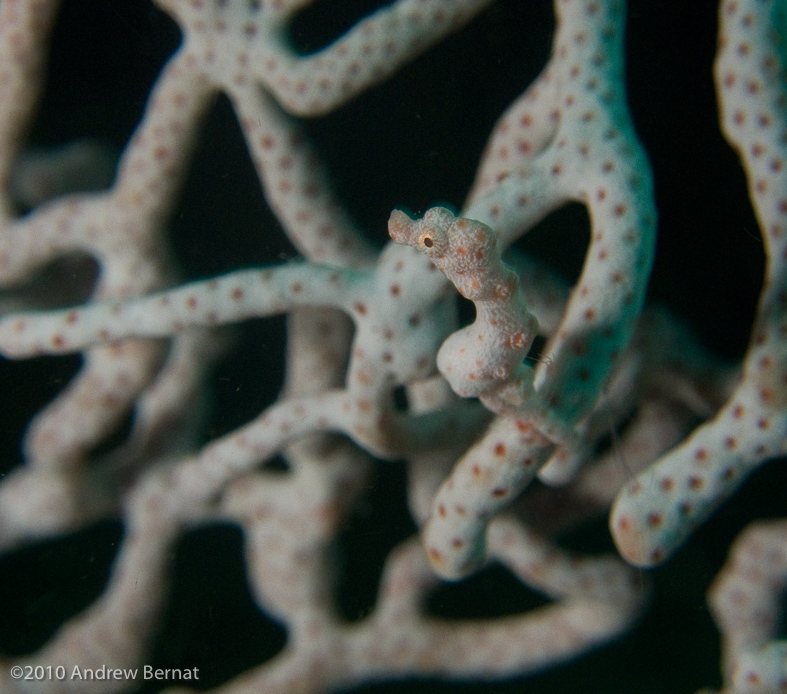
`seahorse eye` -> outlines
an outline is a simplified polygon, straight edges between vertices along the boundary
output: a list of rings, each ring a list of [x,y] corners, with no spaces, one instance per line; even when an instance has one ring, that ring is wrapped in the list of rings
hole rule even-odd
[[[423,242],[424,246],[428,248],[432,248],[434,246],[434,242],[432,238],[428,236],[427,236],[423,238]]]

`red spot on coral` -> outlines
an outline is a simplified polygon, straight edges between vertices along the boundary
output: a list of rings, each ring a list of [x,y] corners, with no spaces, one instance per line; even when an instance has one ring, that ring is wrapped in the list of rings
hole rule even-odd
[[[495,455],[499,456],[503,456],[506,455],[507,450],[504,444],[502,443],[497,443],[494,447],[494,451]]]
[[[662,525],[663,521],[663,517],[661,513],[653,512],[647,515],[647,522],[650,527],[658,527]]]
[[[354,303],[354,308],[357,313],[361,315],[366,315],[367,311],[367,308],[365,304],[359,302],[355,304]]]
[[[528,345],[527,334],[523,331],[518,331],[510,337],[510,344],[513,349],[520,350],[525,349]]]
[[[700,448],[695,451],[694,459],[699,462],[703,462],[707,460],[709,456],[707,449],[703,448]]]
[[[499,498],[507,495],[508,494],[508,490],[504,488],[496,488],[492,491],[492,495],[497,498]]]

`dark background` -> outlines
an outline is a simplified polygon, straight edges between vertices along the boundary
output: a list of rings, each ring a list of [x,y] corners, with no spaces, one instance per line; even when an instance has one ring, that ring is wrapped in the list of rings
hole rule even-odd
[[[739,163],[719,133],[711,71],[716,38],[716,3],[710,0],[630,0],[627,38],[629,99],[635,123],[654,167],[659,218],[658,254],[649,293],[650,301],[667,304],[707,347],[723,357],[739,358],[745,350],[761,280],[763,253]],[[394,205],[422,211],[438,201],[461,205],[487,137],[497,117],[536,76],[548,58],[553,21],[550,1],[499,0],[465,29],[336,112],[305,124],[341,195],[359,224],[382,243],[386,236],[386,221]],[[630,635],[577,661],[538,675],[490,685],[407,681],[358,687],[352,693],[459,692],[686,692],[719,684],[718,637],[705,607],[704,592],[723,561],[731,538],[753,518],[786,516],[783,467],[770,462],[672,559],[653,573],[655,596],[651,609]],[[66,0],[54,36],[47,89],[29,140],[48,147],[90,135],[121,149],[139,120],[152,82],[181,37],[172,21],[143,0]],[[240,531],[230,526],[213,526],[185,535],[173,556],[172,598],[150,662],[160,667],[200,667],[203,686],[216,685],[273,655],[283,645],[286,633],[254,608],[246,588]],[[170,239],[187,278],[204,277],[240,267],[280,261],[294,255],[265,204],[229,103],[221,96],[210,114],[179,205],[170,223]],[[17,656],[37,650],[60,624],[99,596],[123,530],[117,523],[107,522],[69,537],[43,543],[0,557],[0,652]],[[381,465],[367,496],[339,541],[342,571],[336,600],[347,619],[360,619],[372,609],[381,564],[390,546],[415,531],[404,507],[402,471],[399,465]],[[281,381],[282,320],[265,320],[244,325],[239,347],[218,366],[211,382],[218,402],[204,438],[213,438],[249,420],[274,398]],[[0,476],[20,463],[19,442],[26,423],[78,369],[79,357],[11,362],[0,359]],[[430,610],[445,616],[490,616],[524,610],[539,600],[500,569],[491,568],[472,580],[443,588],[429,601]],[[587,238],[587,217],[580,206],[571,206],[547,219],[524,243],[571,278],[578,274]],[[292,40],[301,52],[317,51],[382,2],[367,0],[322,0],[303,12],[292,26]],[[565,540],[572,547],[592,551],[611,547],[603,522]]]

